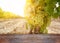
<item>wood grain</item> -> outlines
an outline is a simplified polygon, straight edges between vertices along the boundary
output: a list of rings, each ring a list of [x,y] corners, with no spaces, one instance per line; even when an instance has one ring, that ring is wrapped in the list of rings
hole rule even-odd
[[[49,34],[42,34],[38,35],[40,34],[35,34],[23,35],[13,34],[15,35],[0,35],[0,43],[60,43],[60,35],[56,34],[55,35]]]

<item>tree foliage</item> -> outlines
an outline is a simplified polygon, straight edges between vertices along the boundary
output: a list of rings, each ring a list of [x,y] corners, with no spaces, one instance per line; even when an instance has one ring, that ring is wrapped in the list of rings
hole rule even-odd
[[[58,18],[56,17],[60,16],[60,0],[45,0],[46,5],[45,10],[48,14],[54,18]]]
[[[0,8],[0,20],[1,18],[6,19],[16,18],[20,18],[21,17],[13,13],[4,11]]]
[[[39,30],[40,30],[39,33],[47,33],[47,31],[46,27],[50,24],[51,20],[51,17],[55,18],[59,16],[60,16],[60,1],[58,0],[26,0],[25,12],[25,16],[28,22],[31,26],[32,29],[35,29],[33,30],[38,29],[35,27],[39,26],[40,27]],[[57,2],[59,6],[58,7],[56,6]],[[32,28],[32,27],[33,27],[33,28]]]
[[[2,9],[0,7],[0,18],[4,17],[3,16],[3,12],[4,13]]]

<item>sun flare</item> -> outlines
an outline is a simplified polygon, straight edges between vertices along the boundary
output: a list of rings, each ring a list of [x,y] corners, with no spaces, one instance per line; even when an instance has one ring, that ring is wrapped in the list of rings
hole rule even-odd
[[[27,0],[21,0],[20,7],[21,5],[20,10],[21,8],[20,13],[23,15],[20,15],[24,17],[24,9],[26,1]]]
[[[0,6],[4,11],[8,11],[16,14],[24,17],[24,8],[26,1],[27,0],[0,0]]]

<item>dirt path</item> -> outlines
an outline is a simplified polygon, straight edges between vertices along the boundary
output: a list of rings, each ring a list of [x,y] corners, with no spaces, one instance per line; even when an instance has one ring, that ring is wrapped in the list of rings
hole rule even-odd
[[[20,33],[22,34],[23,33],[24,34],[29,32],[28,28],[27,30],[26,27],[26,20],[22,19],[11,19],[7,20],[0,22],[0,34],[2,34],[7,33],[5,34],[10,33]],[[21,33],[21,32],[22,32],[22,33]]]
[[[60,20],[54,20],[50,23],[52,24],[48,27],[48,33],[53,34],[60,34]]]
[[[1,21],[0,19],[0,34],[10,34],[8,33],[13,34],[15,33],[20,34],[28,34],[30,30],[31,29],[26,29],[26,20],[24,19],[11,19],[7,20],[3,20]],[[51,34],[55,33],[56,34],[60,34],[60,21],[54,20],[50,23],[52,24],[46,29],[48,29],[48,33]]]

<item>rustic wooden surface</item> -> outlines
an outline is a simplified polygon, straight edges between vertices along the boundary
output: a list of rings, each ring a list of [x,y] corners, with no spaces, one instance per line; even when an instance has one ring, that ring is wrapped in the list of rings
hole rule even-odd
[[[60,35],[55,34],[57,35],[47,35],[45,34],[41,35],[43,34],[37,35],[39,34],[35,34],[31,35],[0,35],[0,43],[60,43]]]

